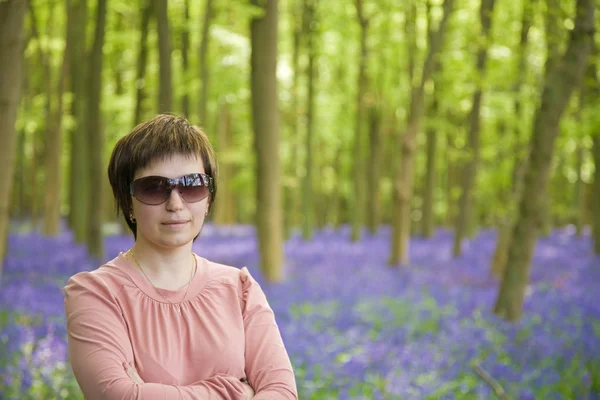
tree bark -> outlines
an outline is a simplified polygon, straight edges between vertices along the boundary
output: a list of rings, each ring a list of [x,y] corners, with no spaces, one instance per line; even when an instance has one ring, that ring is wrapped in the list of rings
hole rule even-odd
[[[302,188],[302,208],[303,212],[302,221],[302,235],[305,240],[310,240],[313,234],[315,218],[314,207],[312,174],[314,166],[313,152],[314,130],[314,100],[315,96],[316,72],[315,65],[317,56],[315,46],[316,26],[316,0],[304,0],[304,11],[303,22],[305,25],[304,31],[306,32],[308,57],[308,63],[306,71],[308,91],[307,89],[306,107],[307,111],[306,120],[305,153],[305,162],[304,173]]]
[[[419,85],[412,93],[407,128],[402,138],[401,160],[394,185],[394,212],[392,224],[392,235],[391,252],[389,260],[390,265],[406,264],[409,262],[408,243],[410,236],[411,207],[412,201],[415,163],[416,141],[417,134],[420,128],[424,97],[424,87],[433,72],[434,60],[442,46],[442,41],[447,23],[454,4],[454,0],[444,0],[443,15],[437,30],[433,35],[423,66],[421,79]]]
[[[277,76],[278,0],[253,0],[253,4],[258,7],[263,4],[264,14],[253,18],[251,22],[251,90],[254,143],[257,156],[256,164],[257,172],[257,187],[256,218],[262,271],[269,281],[280,281],[283,276],[282,219],[280,158],[279,153],[279,118],[277,88]]]
[[[593,246],[595,254],[600,254],[600,202],[596,200],[600,197],[600,131],[592,132],[592,150],[591,150],[594,166],[594,173],[590,192],[591,204],[591,222]],[[594,42],[593,49],[586,72],[586,77],[584,86],[585,97],[590,104],[597,104],[600,99],[600,82],[598,78],[597,58],[598,50]]]
[[[181,46],[182,60],[182,73],[186,81],[184,84],[184,93],[181,100],[181,109],[184,116],[189,119],[190,117],[190,105],[187,81],[189,74],[189,42],[190,44],[189,35],[189,23],[190,19],[189,0],[184,0],[184,22],[181,36],[182,48]]]
[[[518,321],[521,315],[525,290],[528,282],[530,266],[540,224],[541,208],[550,174],[552,157],[555,140],[558,134],[560,118],[565,109],[573,91],[579,84],[584,73],[592,45],[594,26],[594,0],[577,0],[575,26],[571,34],[567,49],[563,57],[554,64],[545,81],[541,99],[541,106],[536,112],[531,142],[528,166],[525,174],[524,189],[519,208],[519,217],[513,231],[513,240],[510,246],[507,265],[500,288],[494,312],[509,321]]]
[[[157,109],[159,113],[168,112],[172,112],[173,104],[172,76],[171,57],[172,46],[170,39],[170,33],[168,11],[168,0],[154,0],[153,9],[157,25],[159,54],[159,93]]]
[[[355,0],[358,19],[361,28],[359,69],[357,81],[357,100],[355,126],[353,172],[352,179],[354,186],[354,192],[352,198],[354,202],[352,216],[352,231],[351,235],[352,241],[356,241],[360,239],[361,231],[365,223],[366,195],[366,185],[364,143],[362,129],[365,112],[364,96],[365,96],[368,84],[366,68],[368,54],[367,39],[369,20],[364,13],[362,0]]]
[[[146,97],[145,84],[145,77],[148,55],[148,48],[147,41],[149,21],[152,15],[152,0],[141,0],[146,2],[142,12],[140,23],[140,28],[139,51],[137,60],[136,77],[136,102],[132,126],[135,126],[142,121],[143,108],[143,104]]]
[[[231,152],[232,140],[231,123],[230,106],[225,100],[220,104],[218,116],[217,144],[221,157],[219,164],[219,174],[218,178],[219,184],[219,199],[215,205],[215,223],[221,225],[231,225],[236,222],[235,199],[231,183],[234,177],[234,173],[232,161],[227,155]]]
[[[367,208],[368,212],[367,219],[367,224],[371,234],[376,234],[380,224],[380,216],[381,212],[380,207],[379,184],[380,178],[380,166],[382,149],[381,148],[381,113],[379,104],[370,104],[368,108],[369,126],[369,156],[367,164],[368,175],[367,186]]]
[[[86,89],[86,33],[85,24],[80,21],[87,21],[87,0],[68,0],[69,11],[68,16],[68,34],[71,38],[69,43],[72,43],[70,54],[70,79],[73,93],[72,112],[76,125],[71,134],[70,189],[69,202],[70,206],[69,217],[69,224],[74,233],[75,240],[79,243],[85,243],[87,234],[90,209],[89,198],[89,161],[88,147],[86,143],[88,137],[86,129],[86,106],[87,102]]]
[[[27,0],[7,0],[0,2],[0,135],[2,146],[0,146],[0,261],[4,260],[9,226],[10,201],[12,195],[16,133],[15,125],[17,116],[17,112],[21,96],[22,72],[22,61],[24,38],[24,18],[27,7]],[[0,280],[2,275],[2,262],[0,262]]]
[[[482,0],[481,5],[480,12],[481,34],[483,42],[480,46],[477,57],[477,73],[479,80],[477,87],[473,96],[471,113],[470,114],[470,127],[468,136],[467,149],[469,156],[466,166],[463,170],[463,176],[461,196],[459,202],[459,215],[457,221],[453,249],[453,254],[456,258],[462,254],[462,242],[467,233],[470,224],[474,218],[473,213],[475,209],[472,192],[476,182],[477,172],[480,156],[480,114],[481,104],[483,100],[483,92],[482,87],[486,69],[487,55],[487,50],[489,46],[492,19],[495,0]]]
[[[62,145],[63,140],[62,135],[63,97],[65,86],[66,76],[68,72],[70,46],[69,37],[67,28],[65,33],[66,41],[63,58],[57,90],[57,107],[52,117],[48,122],[50,126],[46,140],[45,173],[45,190],[43,234],[49,236],[56,236],[59,232],[60,228],[62,181],[61,177],[62,173],[61,163]]]
[[[105,33],[107,0],[98,0],[94,42],[91,50],[89,84],[88,123],[87,127],[89,136],[88,144],[89,148],[90,182],[96,183],[90,187],[89,200],[91,211],[89,215],[88,250],[90,255],[98,260],[104,257],[102,230],[103,218],[103,196],[104,182],[103,153],[104,141],[100,109],[102,100],[102,77],[103,49]]]
[[[301,38],[304,37],[302,18],[302,4],[290,2],[290,12],[293,22],[293,38],[292,61],[293,79],[292,83],[291,96],[292,96],[290,118],[291,122],[289,143],[291,148],[290,162],[289,166],[290,176],[287,180],[291,183],[286,186],[286,190],[284,195],[285,208],[286,212],[284,214],[285,237],[289,238],[300,219],[300,209],[301,187],[298,183],[299,169],[299,151],[300,143],[298,122],[300,113],[298,97],[299,77],[301,74],[300,68]]]
[[[199,120],[201,125],[205,127],[208,126],[207,117],[208,90],[209,84],[209,58],[210,29],[213,17],[213,0],[206,0],[204,12],[204,18],[202,26],[202,34],[199,52],[200,74],[201,80],[201,84],[199,102]]]
[[[524,168],[523,139],[522,125],[521,88],[526,74],[527,66],[526,61],[529,31],[532,25],[533,17],[533,8],[534,2],[525,2],[522,18],[520,39],[518,51],[518,69],[519,73],[514,87],[515,97],[514,109],[517,122],[514,126],[515,141],[515,145],[513,149],[513,155],[515,158],[512,171],[513,183],[509,194],[506,201],[507,205],[506,215],[499,224],[498,235],[495,250],[492,261],[491,273],[500,279],[503,275],[506,263],[512,230],[514,226],[514,219],[515,209],[522,192]]]

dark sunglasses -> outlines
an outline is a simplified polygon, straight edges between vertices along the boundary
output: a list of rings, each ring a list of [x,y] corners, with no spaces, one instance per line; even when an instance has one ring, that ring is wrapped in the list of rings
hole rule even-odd
[[[167,201],[171,194],[172,190],[176,188],[178,192],[185,201],[189,203],[199,202],[208,196],[214,189],[213,182],[213,178],[208,175],[200,173],[195,173],[171,179],[159,176],[149,176],[140,178],[133,181],[130,186],[130,194],[142,203],[149,205],[159,205]]]

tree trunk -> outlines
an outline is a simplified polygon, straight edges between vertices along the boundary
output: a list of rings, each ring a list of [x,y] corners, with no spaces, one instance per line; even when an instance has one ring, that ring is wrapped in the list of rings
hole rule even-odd
[[[105,31],[107,0],[98,0],[94,43],[91,51],[89,83],[88,123],[87,127],[89,136],[88,149],[90,168],[90,182],[95,182],[90,189],[88,200],[92,211],[89,215],[88,250],[90,255],[98,260],[104,257],[102,230],[103,218],[103,196],[104,182],[103,153],[104,141],[100,109],[102,100],[102,78],[103,48]]]
[[[47,121],[50,126],[47,132],[46,144],[45,167],[45,185],[43,234],[49,236],[56,236],[59,232],[60,228],[62,181],[61,155],[62,153],[62,128],[63,104],[63,98],[66,76],[68,72],[70,45],[67,27],[66,38],[66,42],[57,90],[57,105],[56,110],[52,118]]]
[[[187,82],[189,75],[189,56],[188,58],[189,50],[189,29],[190,13],[189,0],[184,0],[184,21],[181,35],[182,71],[185,81],[183,85],[184,87],[184,93],[181,100],[181,109],[184,116],[189,119],[190,117],[190,108],[189,95]]]
[[[315,11],[316,5],[313,0],[304,0],[304,15],[303,19],[307,40],[308,63],[306,72],[308,91],[306,100],[307,104],[305,147],[305,164],[302,188],[302,208],[303,212],[302,221],[302,235],[305,240],[310,240],[313,234],[315,221],[312,174],[314,166],[313,152],[314,120],[315,76],[316,72],[315,65],[317,55],[314,42],[316,31],[314,27],[316,23]]]
[[[592,151],[595,168],[592,190],[592,198],[595,199],[592,203],[592,235],[594,251],[596,255],[600,254],[600,202],[596,200],[600,197],[600,134],[595,134],[592,138],[593,142]]]
[[[565,55],[554,64],[545,81],[541,101],[541,106],[536,112],[531,142],[528,166],[525,175],[524,190],[519,209],[519,218],[513,231],[513,240],[509,248],[507,265],[500,288],[494,312],[510,321],[518,321],[521,314],[525,291],[529,277],[529,271],[540,223],[542,202],[545,196],[551,168],[552,156],[555,140],[558,134],[560,118],[569,101],[572,92],[579,84],[586,68],[593,38],[592,34],[594,27],[594,0],[578,0],[575,23]]]
[[[136,77],[136,102],[134,116],[132,126],[135,126],[142,121],[143,107],[144,100],[146,96],[145,85],[145,77],[148,55],[148,47],[147,43],[148,27],[152,13],[152,0],[144,0],[146,4],[143,9],[140,25],[140,33],[139,50],[137,62]]]
[[[360,234],[365,222],[366,194],[366,185],[364,143],[362,129],[365,112],[364,96],[365,96],[368,84],[366,72],[366,67],[368,54],[367,43],[367,34],[369,21],[364,14],[363,9],[362,0],[355,0],[358,18],[361,30],[359,68],[357,84],[358,85],[355,127],[353,171],[352,180],[354,184],[354,192],[352,198],[354,200],[352,216],[352,231],[351,235],[352,241],[356,241],[360,239]]]
[[[235,203],[235,195],[233,191],[231,183],[234,177],[232,161],[226,156],[231,152],[232,140],[230,108],[227,102],[223,101],[220,106],[218,116],[217,144],[222,157],[219,163],[219,174],[218,178],[219,184],[218,202],[214,205],[215,209],[215,223],[221,225],[231,225],[236,222]]]
[[[24,50],[24,17],[28,3],[24,0],[7,0],[0,3],[0,137],[2,145],[0,149],[0,280],[2,275],[2,261],[5,257],[9,223],[10,203],[12,194],[16,135],[15,125],[21,94],[22,57]]]
[[[592,133],[592,157],[595,168],[589,197],[593,201],[590,201],[592,237],[595,254],[600,254],[600,202],[596,200],[600,198],[600,132],[597,130]],[[584,88],[586,101],[596,105],[600,97],[600,83],[598,79],[597,59],[598,49],[593,42],[593,49],[586,72],[586,76]]]
[[[213,17],[213,0],[206,0],[204,12],[204,18],[202,26],[202,34],[199,52],[200,73],[201,83],[199,102],[199,123],[204,127],[208,126],[207,117],[208,90],[209,84],[209,56],[210,28]]]
[[[291,93],[292,99],[290,118],[291,122],[289,143],[291,148],[290,163],[290,176],[287,180],[291,183],[286,185],[285,198],[285,210],[284,217],[285,235],[286,239],[290,237],[300,218],[300,205],[301,189],[298,183],[299,147],[300,147],[298,118],[300,113],[298,97],[299,97],[298,87],[299,77],[301,72],[299,62],[301,47],[301,37],[304,37],[301,8],[293,1],[290,5],[294,28],[293,33],[292,65],[293,77]]]
[[[86,111],[87,98],[86,93],[86,45],[85,24],[80,21],[87,21],[87,0],[70,0],[68,9],[72,10],[68,14],[68,34],[71,38],[70,69],[73,98],[72,105],[72,114],[76,125],[71,133],[70,192],[69,202],[70,206],[69,217],[69,224],[74,232],[75,240],[79,243],[85,243],[87,234],[90,209],[89,198],[89,159],[87,142]]]
[[[516,214],[516,208],[522,192],[524,171],[524,156],[523,148],[525,148],[523,141],[522,123],[521,90],[526,72],[526,61],[529,31],[531,27],[533,18],[533,6],[534,2],[525,2],[522,18],[520,41],[518,51],[518,71],[521,71],[516,80],[514,89],[515,95],[514,109],[517,122],[514,126],[515,144],[513,151],[514,161],[512,175],[513,184],[506,201],[507,205],[506,215],[502,220],[498,229],[497,241],[493,258],[491,271],[493,275],[499,278],[503,276],[506,264],[512,231],[514,226],[514,214]]]
[[[154,0],[153,9],[157,24],[159,55],[159,90],[158,105],[157,109],[159,113],[168,112],[172,112],[173,102],[171,55],[172,46],[170,40],[168,9],[168,0]]]
[[[585,155],[585,149],[580,139],[577,145],[576,154],[576,165],[577,179],[575,185],[575,201],[574,208],[576,212],[575,218],[576,234],[581,237],[585,222],[585,198],[584,194],[585,186],[585,182],[583,181],[582,172]]]
[[[473,96],[470,118],[470,126],[468,138],[467,150],[469,154],[469,158],[463,171],[463,175],[461,196],[459,202],[459,215],[457,221],[453,249],[453,254],[456,258],[462,254],[462,242],[468,231],[469,225],[474,219],[475,206],[472,197],[473,188],[476,184],[477,170],[479,164],[480,154],[480,112],[483,95],[482,84],[485,75],[487,58],[487,50],[489,45],[490,37],[491,25],[495,0],[482,0],[480,10],[480,16],[482,43],[479,49],[477,57],[477,74],[480,82],[477,87]]]
[[[402,138],[402,147],[400,165],[394,185],[394,212],[392,226],[392,233],[391,254],[389,260],[390,265],[406,264],[409,262],[408,243],[410,237],[411,203],[412,205],[416,144],[416,138],[420,127],[423,108],[424,87],[433,72],[434,60],[441,48],[446,25],[454,4],[454,0],[444,0],[443,15],[436,32],[432,34],[432,38],[422,70],[422,75],[419,85],[412,93],[407,128]]]
[[[37,43],[37,51],[40,63],[43,73],[43,84],[40,92],[44,94],[44,128],[41,139],[38,136],[38,130],[32,131],[32,152],[30,173],[31,173],[30,182],[32,182],[32,227],[37,230],[39,226],[40,218],[43,218],[43,207],[46,199],[40,196],[41,191],[38,191],[39,181],[38,175],[40,170],[39,166],[47,164],[47,150],[48,144],[45,142],[49,135],[52,128],[52,80],[51,65],[48,54],[42,41],[39,33],[38,24],[35,11],[35,7],[29,7],[29,14],[31,21],[31,27],[32,35]],[[52,14],[48,20],[52,21]]]
[[[380,166],[382,149],[381,148],[381,113],[379,104],[371,104],[368,109],[369,123],[369,156],[367,164],[368,175],[367,186],[367,224],[371,234],[376,234],[380,224],[380,216],[381,212],[380,207],[379,184],[380,178]]]
[[[251,20],[251,90],[253,127],[255,139],[257,178],[257,191],[256,216],[260,255],[261,259],[260,264],[265,277],[270,281],[280,281],[283,276],[282,219],[281,188],[281,170],[279,151],[279,118],[277,88],[277,76],[278,0],[252,1],[255,6],[264,5],[264,14]]]

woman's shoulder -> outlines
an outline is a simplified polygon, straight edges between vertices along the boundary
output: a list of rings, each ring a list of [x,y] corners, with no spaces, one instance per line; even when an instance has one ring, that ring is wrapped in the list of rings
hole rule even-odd
[[[251,279],[251,275],[246,266],[240,268],[207,260],[208,268],[208,276],[207,287],[217,287],[225,285],[233,286],[243,290],[247,285]]]
[[[66,295],[75,294],[79,292],[92,290],[97,292],[97,294],[104,293],[112,295],[116,294],[123,286],[129,282],[128,275],[120,268],[115,264],[115,260],[112,260],[91,271],[82,271],[70,277],[64,289]]]

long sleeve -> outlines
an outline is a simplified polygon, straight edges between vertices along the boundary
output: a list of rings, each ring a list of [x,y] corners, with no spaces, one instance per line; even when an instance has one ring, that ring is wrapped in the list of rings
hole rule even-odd
[[[89,273],[81,273],[70,279],[65,289],[65,307],[67,322],[69,353],[72,369],[86,399],[141,399],[146,400],[197,399],[224,400],[245,398],[244,384],[237,379],[224,374],[219,374],[208,379],[186,386],[167,385],[154,383],[135,384],[129,377],[126,370],[134,360],[132,347],[128,336],[126,324],[119,307],[115,296],[100,276],[93,276]]]
[[[240,277],[242,284],[241,302],[245,334],[245,351],[246,373],[250,384],[255,391],[254,400],[279,400],[284,399],[297,400],[298,396],[294,372],[273,313],[264,293],[259,285],[250,274],[245,266],[240,272]]]

